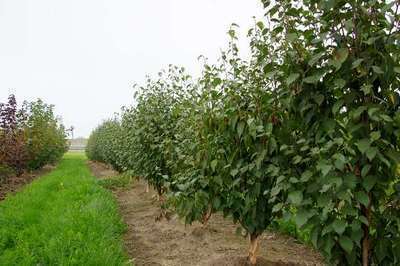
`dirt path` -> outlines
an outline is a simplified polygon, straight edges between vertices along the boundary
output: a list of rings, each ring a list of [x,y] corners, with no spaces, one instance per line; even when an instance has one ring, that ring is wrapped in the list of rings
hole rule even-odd
[[[247,239],[235,234],[237,227],[229,220],[225,220],[219,215],[214,215],[205,229],[198,223],[186,226],[175,216],[170,221],[164,220],[156,222],[155,217],[160,213],[158,204],[156,203],[153,190],[146,194],[144,181],[136,181],[129,189],[113,191],[119,204],[121,213],[128,228],[125,237],[126,248],[129,255],[137,266],[148,265],[178,266],[183,265],[196,265],[200,266],[211,265],[241,265],[247,253],[248,245]],[[311,249],[301,244],[297,243],[294,239],[274,233],[266,232],[262,238],[259,256],[268,260],[260,259],[258,265],[322,265],[320,255]],[[89,165],[96,176],[103,178],[111,175],[110,170],[103,165],[90,163]]]

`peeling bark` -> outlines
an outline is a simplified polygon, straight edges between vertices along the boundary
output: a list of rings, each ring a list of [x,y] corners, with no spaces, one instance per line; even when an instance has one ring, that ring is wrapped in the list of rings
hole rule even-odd
[[[248,257],[248,261],[250,265],[256,265],[257,259],[257,255],[259,248],[259,234],[254,233],[250,235],[250,247]]]
[[[212,212],[212,208],[210,207],[209,207],[206,213],[203,214],[202,220],[201,222],[203,227],[205,227],[207,224],[211,216]]]

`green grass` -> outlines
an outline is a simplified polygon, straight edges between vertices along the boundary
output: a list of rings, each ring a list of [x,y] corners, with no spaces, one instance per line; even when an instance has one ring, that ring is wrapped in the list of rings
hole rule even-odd
[[[105,188],[109,189],[126,188],[124,189],[129,188],[129,186],[138,178],[136,178],[131,174],[132,173],[126,172],[113,177],[98,180],[98,184],[99,184]]]
[[[116,203],[110,192],[101,187],[96,181],[85,164],[86,157],[82,153],[65,154],[63,159],[55,170],[30,184],[22,191],[0,203],[0,265],[126,265],[128,260],[123,248],[122,236],[125,227],[118,212]]]

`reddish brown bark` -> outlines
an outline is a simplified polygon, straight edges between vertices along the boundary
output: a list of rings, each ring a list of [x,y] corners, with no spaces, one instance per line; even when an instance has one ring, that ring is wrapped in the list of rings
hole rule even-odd
[[[250,247],[248,256],[248,260],[250,265],[256,265],[257,259],[257,255],[259,248],[259,234],[255,234],[255,233],[250,235]]]
[[[369,226],[371,222],[371,196],[369,193],[369,203],[367,207],[363,207],[362,210],[363,215],[367,218],[368,224],[368,225],[363,224],[364,237],[363,235],[362,244],[362,265],[365,266],[369,266],[370,264],[369,260],[370,248],[369,227]]]

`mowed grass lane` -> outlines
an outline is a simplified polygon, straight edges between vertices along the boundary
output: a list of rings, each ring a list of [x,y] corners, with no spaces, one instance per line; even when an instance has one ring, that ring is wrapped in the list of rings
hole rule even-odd
[[[126,265],[128,260],[123,248],[122,235],[125,227],[117,210],[117,206],[111,194],[100,186],[90,172],[85,163],[86,157],[82,154],[67,153],[55,170],[33,182],[20,192],[0,203],[0,265]]]

